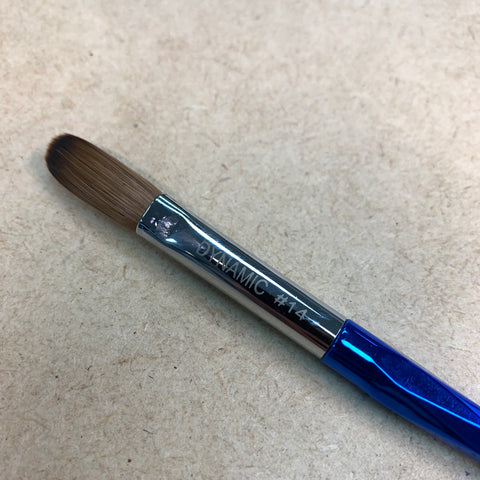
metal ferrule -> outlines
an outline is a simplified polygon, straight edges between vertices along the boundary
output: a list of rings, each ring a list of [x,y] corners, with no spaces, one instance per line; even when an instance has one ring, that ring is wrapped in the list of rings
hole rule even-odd
[[[233,298],[315,355],[320,358],[332,343],[344,324],[345,318],[268,267],[187,211],[166,195],[160,195],[154,200],[137,225],[137,233],[179,261]]]

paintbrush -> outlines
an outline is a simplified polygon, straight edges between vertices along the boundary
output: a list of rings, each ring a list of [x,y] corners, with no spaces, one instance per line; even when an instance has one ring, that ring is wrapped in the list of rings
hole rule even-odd
[[[347,319],[270,268],[203,222],[153,185],[113,157],[91,143],[71,135],[62,135],[52,141],[45,156],[49,170],[58,181],[80,198],[158,247],[219,288],[305,348],[387,407],[474,459],[480,462],[480,407],[353,322]]]

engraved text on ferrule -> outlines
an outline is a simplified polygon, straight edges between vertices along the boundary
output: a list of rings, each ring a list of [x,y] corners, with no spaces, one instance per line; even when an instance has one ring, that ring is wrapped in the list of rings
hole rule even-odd
[[[267,280],[258,275],[253,271],[230,256],[221,249],[216,250],[214,245],[206,241],[202,241],[198,246],[196,252],[198,256],[204,257],[212,264],[224,273],[232,278],[240,284],[253,291],[258,296],[265,294],[264,290],[270,286]]]

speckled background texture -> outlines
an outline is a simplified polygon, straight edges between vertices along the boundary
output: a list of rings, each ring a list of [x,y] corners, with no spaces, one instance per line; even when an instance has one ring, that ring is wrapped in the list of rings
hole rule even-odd
[[[228,235],[311,292],[399,349],[478,403],[480,399],[480,7],[478,2],[296,1],[44,1],[0,1],[0,114],[1,138],[0,161],[0,453],[0,479],[359,479],[479,479],[480,466],[383,408],[304,351],[140,239],[74,198],[50,176],[42,160],[50,138],[67,131],[103,146]]]

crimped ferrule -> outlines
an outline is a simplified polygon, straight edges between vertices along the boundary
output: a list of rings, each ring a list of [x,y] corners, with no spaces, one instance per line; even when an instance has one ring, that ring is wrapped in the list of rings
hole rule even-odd
[[[332,343],[343,326],[345,318],[292,283],[227,239],[165,195],[160,195],[154,200],[137,225],[137,233],[166,252],[249,309],[312,353],[320,359]]]

